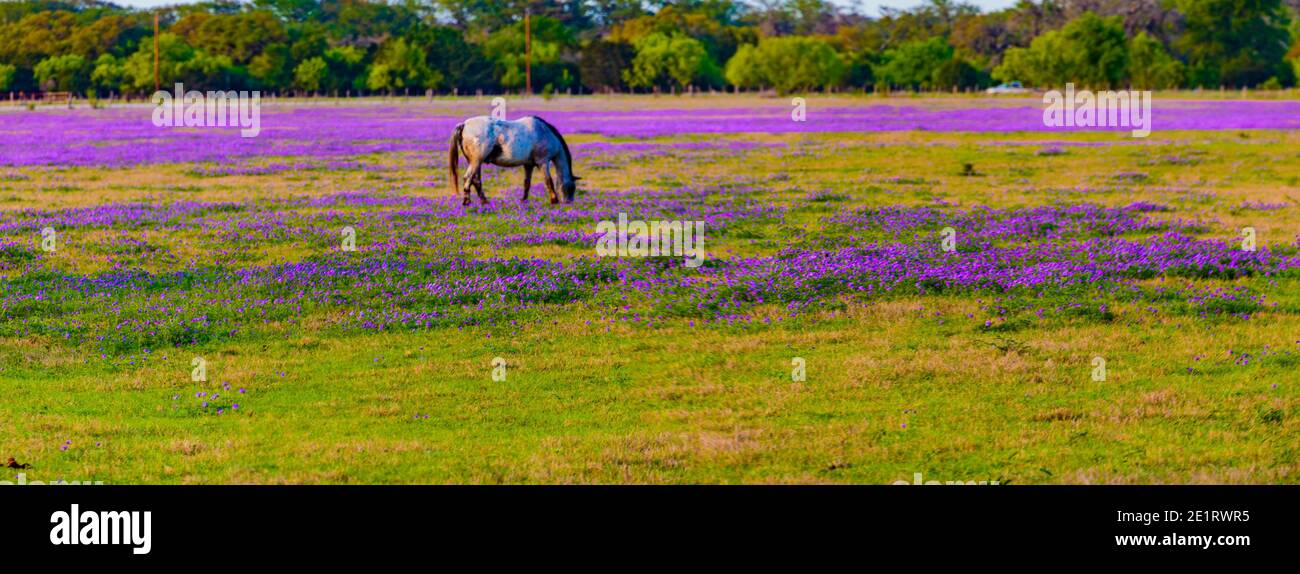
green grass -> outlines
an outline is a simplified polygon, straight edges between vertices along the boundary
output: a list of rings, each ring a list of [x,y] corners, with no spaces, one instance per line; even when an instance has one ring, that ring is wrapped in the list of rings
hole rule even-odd
[[[730,325],[672,316],[634,324],[615,320],[603,301],[541,306],[484,326],[381,333],[346,331],[326,325],[328,316],[308,311],[302,326],[276,321],[232,338],[214,337],[192,346],[149,349],[138,342],[107,351],[96,343],[67,343],[54,330],[34,337],[0,336],[0,457],[33,463],[28,480],[101,480],[107,483],[888,483],[922,473],[927,480],[996,480],[1003,483],[1300,483],[1300,423],[1295,374],[1300,363],[1300,279],[1252,277],[1228,281],[1168,279],[1166,285],[1245,286],[1279,303],[1242,320],[1166,301],[1152,314],[1147,303],[1107,297],[1096,291],[1050,293],[1043,300],[975,293],[837,300],[790,320],[777,308],[758,308],[757,316],[784,320]],[[945,201],[962,206],[1022,207],[1060,202],[1123,205],[1144,199],[1177,208],[1164,216],[1203,219],[1209,237],[1233,237],[1241,226],[1255,226],[1262,245],[1288,245],[1300,229],[1298,133],[1157,133],[1144,145],[1109,134],[883,134],[830,136],[808,145],[803,135],[742,137],[809,147],[816,153],[795,156],[782,149],[633,160],[621,168],[584,170],[589,189],[750,181],[746,194],[788,208],[785,221],[753,221],[733,226],[708,246],[720,256],[771,254],[790,244],[813,244],[840,232],[820,219],[841,209]],[[58,208],[174,196],[197,201],[238,201],[376,188],[431,196],[446,192],[423,158],[397,155],[362,159],[394,166],[381,183],[362,170],[312,171],[308,181],[278,176],[196,178],[187,166],[123,169],[16,170],[4,180],[5,208]],[[132,248],[106,252],[89,236],[71,237],[54,268],[83,273],[106,270],[105,254],[159,273],[194,260],[263,264],[309,257],[320,246],[276,238],[233,247],[193,230],[147,236],[148,249],[165,249],[172,258],[149,258]],[[475,242],[466,247],[480,255],[575,257],[585,249],[570,245],[513,246],[500,250]],[[84,302],[54,302],[33,320],[64,321],[51,308],[98,326],[116,320]],[[1035,317],[1032,309],[1095,300],[1108,302],[1110,309]],[[1064,155],[1035,156],[1048,140],[1098,141],[1114,145],[1069,148]],[[497,201],[513,201],[520,175],[484,182]],[[0,253],[0,275],[19,281],[16,270],[30,253]],[[1288,203],[1285,209],[1263,212],[1237,208],[1244,200]],[[207,383],[189,380],[194,357],[206,359]],[[1107,380],[1092,381],[1093,357],[1106,359]],[[792,359],[806,359],[807,380],[792,381]],[[505,381],[492,380],[494,357],[507,360]],[[201,409],[196,392],[223,395]],[[1170,155],[1196,158],[1193,163],[1152,161]],[[217,416],[212,408],[232,402],[241,409]],[[630,301],[642,313],[662,302]],[[1247,366],[1233,362],[1242,351],[1255,356]],[[1144,178],[1113,178],[1123,172],[1145,172]],[[964,162],[974,164],[976,176],[962,176]],[[994,307],[1009,308],[1000,322]]]
[[[581,308],[537,317],[519,329],[475,329],[271,340],[170,351],[139,365],[70,364],[68,357],[44,355],[43,360],[64,365],[57,376],[37,367],[7,373],[4,442],[39,463],[29,476],[47,479],[96,479],[108,482],[343,482],[347,483],[502,482],[892,482],[919,472],[939,480],[998,480],[1004,483],[1065,482],[1288,482],[1296,461],[1294,356],[1238,367],[1224,352],[1194,361],[1208,341],[1224,341],[1239,352],[1276,342],[1276,319],[1194,326],[1176,318],[1139,327],[1083,322],[1032,324],[1006,335],[936,321],[930,310],[950,316],[972,307],[961,298],[931,297],[871,304],[839,314],[765,327],[691,327],[684,319],[649,328],[621,323],[606,329],[587,326]],[[241,402],[238,414],[218,415],[198,407],[195,391],[221,392],[214,405]],[[191,355],[205,357],[210,385],[189,382]],[[1091,381],[1093,355],[1108,357],[1106,382]],[[807,381],[791,381],[793,357],[806,359]],[[492,380],[494,356],[507,360],[505,381]]]

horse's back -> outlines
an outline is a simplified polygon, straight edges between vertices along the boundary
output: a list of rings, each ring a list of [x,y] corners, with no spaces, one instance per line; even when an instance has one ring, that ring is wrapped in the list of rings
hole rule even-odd
[[[467,119],[460,124],[463,128],[463,133],[474,135],[484,134],[489,132],[493,126],[493,122],[500,121],[488,116],[474,116]]]
[[[491,144],[496,138],[495,119],[488,116],[476,116],[467,119],[459,125],[462,136],[462,146],[469,157],[480,157],[487,152]]]
[[[528,116],[513,120],[505,120],[487,116],[475,116],[463,121],[463,136],[467,150],[473,149],[479,157],[491,156],[490,161],[498,165],[511,166],[539,163],[555,156],[559,147],[552,141],[554,137],[545,122],[534,116]]]

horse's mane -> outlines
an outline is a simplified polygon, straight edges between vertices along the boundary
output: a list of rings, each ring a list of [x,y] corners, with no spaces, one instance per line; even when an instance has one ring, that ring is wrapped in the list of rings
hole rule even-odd
[[[547,127],[555,136],[561,144],[566,157],[566,161],[569,166],[570,174],[574,179],[578,179],[577,177],[573,172],[573,162],[571,153],[566,141],[557,129],[551,124],[542,118],[537,116],[532,116],[538,121]]]

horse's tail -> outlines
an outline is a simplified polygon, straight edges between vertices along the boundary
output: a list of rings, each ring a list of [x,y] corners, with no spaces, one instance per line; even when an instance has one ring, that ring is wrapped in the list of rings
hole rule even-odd
[[[551,124],[542,118],[534,115],[534,118],[548,128],[560,142],[565,156],[565,160],[569,168],[570,176],[575,180],[581,179],[574,174],[573,169],[573,161],[571,153],[566,141],[557,129]]]
[[[453,194],[458,193],[460,188],[459,181],[459,153],[462,143],[464,124],[462,123],[456,126],[454,134],[451,139],[449,155],[449,161],[450,179],[453,186]]]

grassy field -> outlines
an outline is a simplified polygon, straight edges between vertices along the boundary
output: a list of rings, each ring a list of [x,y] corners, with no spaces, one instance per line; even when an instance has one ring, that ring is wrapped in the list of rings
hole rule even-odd
[[[0,457],[32,463],[27,480],[99,480],[109,483],[883,483],[913,478],[1010,483],[1300,483],[1300,277],[1293,269],[1234,277],[1153,273],[1112,281],[1019,289],[901,289],[860,294],[834,291],[792,311],[788,300],[746,299],[742,308],[692,312],[650,289],[565,290],[537,299],[462,298],[447,306],[387,292],[398,273],[350,283],[248,291],[223,271],[336,259],[338,228],[356,225],[361,253],[400,253],[420,262],[524,258],[568,263],[591,255],[592,246],[558,236],[504,241],[515,234],[595,230],[588,220],[546,216],[640,195],[694,206],[672,213],[720,218],[705,245],[718,261],[772,255],[796,248],[929,243],[935,233],[837,224],[836,216],[892,206],[1009,213],[1046,206],[1159,204],[1151,220],[1192,222],[1196,238],[1233,242],[1252,226],[1262,247],[1292,257],[1300,243],[1300,134],[1295,131],[1157,131],[1145,142],[1117,133],[1003,133],[741,134],[724,137],[687,135],[638,140],[572,135],[582,190],[574,206],[548,206],[537,180],[531,207],[517,207],[521,173],[494,171],[484,181],[496,211],[468,210],[453,221],[400,214],[416,200],[449,201],[443,153],[367,153],[336,164],[214,175],[220,164],[0,168],[0,210],[44,219],[106,205],[201,203],[205,208],[152,219],[138,214],[100,219],[62,231],[58,251],[41,252],[33,229],[12,229],[0,267],[5,289],[44,297],[10,297],[0,316]],[[105,298],[88,288],[54,287],[56,277],[99,277],[133,269],[147,278]],[[375,313],[454,311],[426,323],[369,328],[355,311]],[[294,291],[337,288],[332,300],[294,299]],[[185,327],[186,305],[204,307],[203,328]],[[206,383],[191,380],[195,357],[206,361]],[[1198,306],[1196,293],[1239,293]],[[806,361],[806,381],[791,380],[795,358]],[[493,379],[496,357],[506,360],[505,381]],[[1096,357],[1106,361],[1105,381],[1093,380]],[[260,158],[248,165],[294,163],[292,159]],[[1155,232],[1124,230],[1117,235],[1139,239]],[[441,267],[420,277],[439,281]],[[122,326],[157,319],[156,327]]]

